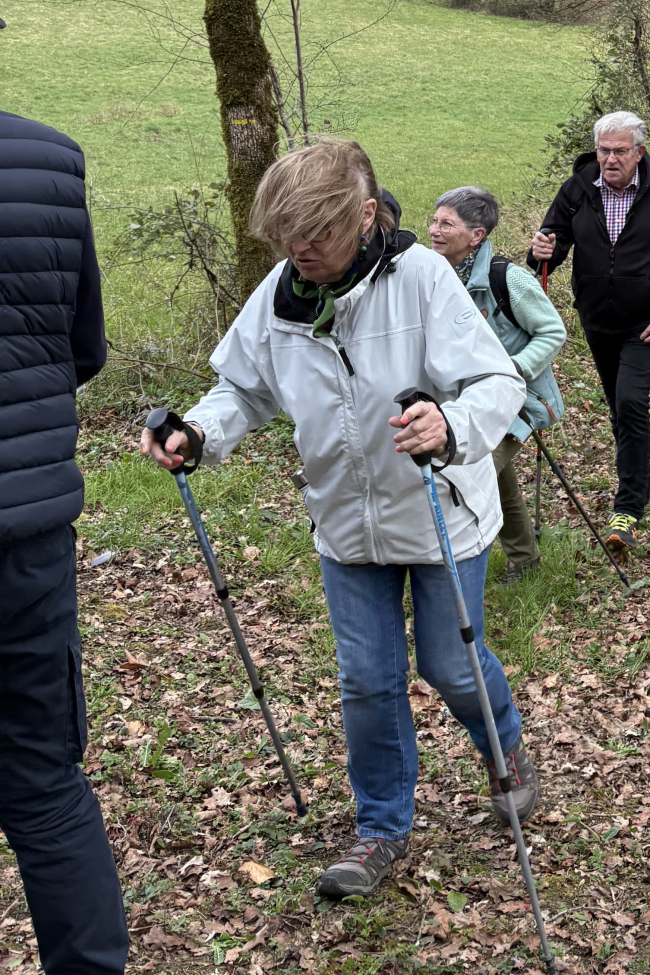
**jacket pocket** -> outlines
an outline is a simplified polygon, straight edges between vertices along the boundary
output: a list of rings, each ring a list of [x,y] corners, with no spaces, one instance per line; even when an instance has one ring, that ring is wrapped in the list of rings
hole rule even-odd
[[[583,275],[577,280],[575,305],[586,324],[612,328],[622,324],[634,324],[644,319],[650,319],[650,279],[645,276],[627,277],[615,276],[597,276]]]
[[[87,744],[87,723],[86,706],[82,678],[81,638],[76,628],[75,633],[68,647],[68,690],[69,694],[66,742],[66,759],[68,764],[76,764],[82,761]]]
[[[604,276],[583,275],[577,280],[575,292],[575,306],[588,324],[605,324],[611,321],[612,311],[611,302],[610,279]]]
[[[527,384],[527,398],[524,409],[530,418],[535,429],[544,429],[559,421],[564,413],[564,406],[561,394],[550,365],[538,377]]]
[[[647,276],[627,277],[621,277],[613,276],[612,281],[612,302],[618,318],[629,319],[630,324],[635,324],[642,319],[650,320],[650,281]]]
[[[454,485],[461,497],[464,504],[475,517],[481,533],[500,505],[496,474],[491,454],[472,465],[453,465],[445,469],[441,476]]]

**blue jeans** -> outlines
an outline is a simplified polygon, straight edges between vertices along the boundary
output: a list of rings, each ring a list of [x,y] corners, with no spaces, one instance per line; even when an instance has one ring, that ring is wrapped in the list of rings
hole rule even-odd
[[[342,564],[322,556],[321,561],[325,592],[337,647],[343,719],[348,749],[348,772],[357,801],[357,827],[359,836],[400,839],[411,832],[418,767],[418,752],[407,690],[408,655],[403,604],[404,586],[408,570],[414,606],[414,628],[418,673],[432,686],[436,688],[454,716],[465,726],[482,756],[492,756],[472,674],[460,634],[451,585],[443,565],[418,564],[412,565]],[[521,716],[516,708],[500,661],[484,646],[483,593],[489,550],[457,565],[502,748],[507,753],[521,734]]]

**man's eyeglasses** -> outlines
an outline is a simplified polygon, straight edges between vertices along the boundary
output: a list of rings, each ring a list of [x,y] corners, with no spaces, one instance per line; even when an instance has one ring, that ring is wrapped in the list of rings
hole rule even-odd
[[[633,150],[638,148],[638,143],[633,146],[629,147],[606,148],[608,147],[596,147],[597,156],[602,159],[607,159],[610,155],[614,155],[616,159],[621,159],[628,155]]]

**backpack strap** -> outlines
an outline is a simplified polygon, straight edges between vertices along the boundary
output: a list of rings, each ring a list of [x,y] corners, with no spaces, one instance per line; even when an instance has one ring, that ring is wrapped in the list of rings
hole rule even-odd
[[[506,256],[493,256],[491,261],[489,273],[489,284],[493,295],[497,303],[497,311],[501,312],[513,325],[520,327],[516,319],[512,310],[507,285],[507,269],[511,262]]]

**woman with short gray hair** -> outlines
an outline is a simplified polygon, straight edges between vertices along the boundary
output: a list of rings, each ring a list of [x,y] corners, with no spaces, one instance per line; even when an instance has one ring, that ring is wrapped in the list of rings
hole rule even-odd
[[[526,414],[531,422],[524,421],[521,416],[515,418],[508,432],[493,454],[504,521],[498,537],[508,560],[503,582],[510,583],[521,580],[524,574],[539,567],[540,557],[531,520],[519,487],[513,459],[533,430],[549,427],[561,417],[564,408],[550,364],[566,340],[566,330],[557,312],[537,282],[529,272],[504,258],[494,256],[488,237],[497,225],[499,217],[497,200],[487,190],[467,186],[448,191],[439,197],[429,228],[432,248],[450,262],[488,323],[503,345],[527,384]]]

